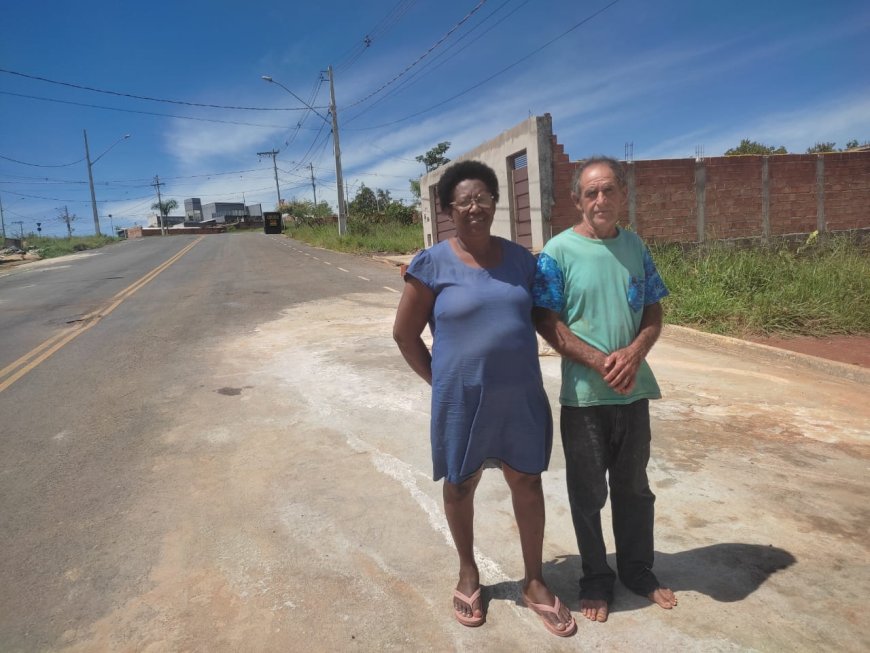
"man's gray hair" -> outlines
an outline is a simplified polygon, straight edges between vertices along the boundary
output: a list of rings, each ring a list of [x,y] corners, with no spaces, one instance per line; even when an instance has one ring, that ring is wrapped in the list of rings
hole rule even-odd
[[[572,193],[579,194],[579,187],[580,179],[584,170],[592,165],[601,164],[608,165],[614,173],[618,184],[622,190],[626,187],[625,171],[621,163],[617,160],[611,157],[596,155],[580,162],[576,169],[572,178],[571,189]]]

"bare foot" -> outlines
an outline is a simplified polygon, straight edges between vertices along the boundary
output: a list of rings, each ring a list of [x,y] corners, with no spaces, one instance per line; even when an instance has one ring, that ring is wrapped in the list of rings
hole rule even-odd
[[[589,621],[606,622],[609,614],[609,607],[607,601],[603,600],[581,599],[580,610]]]
[[[478,570],[475,568],[470,568],[466,570],[461,569],[459,581],[455,589],[466,596],[471,597],[480,586]],[[483,615],[481,597],[476,598],[471,605],[464,601],[454,596],[453,601],[454,608],[457,613],[468,619],[472,618],[477,619]]]
[[[534,580],[524,582],[522,592],[525,599],[534,603],[543,605],[554,606],[556,601],[556,597],[541,580]],[[538,613],[545,619],[550,622],[553,627],[560,631],[570,628],[573,622],[573,618],[568,607],[560,601],[560,608],[558,613]]]
[[[664,587],[659,587],[648,595],[649,599],[656,604],[665,609],[671,609],[678,604],[677,598],[672,590]]]

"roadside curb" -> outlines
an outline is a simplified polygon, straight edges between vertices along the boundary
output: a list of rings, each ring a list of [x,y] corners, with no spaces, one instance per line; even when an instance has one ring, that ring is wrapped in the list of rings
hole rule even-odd
[[[870,385],[870,370],[859,366],[800,353],[721,335],[707,333],[686,327],[665,324],[663,328],[662,335],[668,338],[731,353],[746,353],[770,362],[789,363],[802,368],[809,369],[847,380]]]

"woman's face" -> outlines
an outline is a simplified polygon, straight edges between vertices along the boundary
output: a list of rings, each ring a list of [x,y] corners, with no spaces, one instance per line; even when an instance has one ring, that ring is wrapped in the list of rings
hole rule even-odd
[[[469,237],[489,235],[495,212],[495,200],[483,181],[476,179],[468,179],[462,181],[454,188],[451,206],[451,216],[459,237]]]

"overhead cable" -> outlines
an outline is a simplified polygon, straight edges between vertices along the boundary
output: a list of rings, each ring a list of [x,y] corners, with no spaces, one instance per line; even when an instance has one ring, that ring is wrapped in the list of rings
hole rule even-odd
[[[82,85],[54,80],[42,77],[0,68],[0,72],[21,77],[58,85],[94,92],[116,96],[149,101],[196,107],[236,110],[261,111],[295,111],[306,110],[303,108],[279,108],[259,107],[231,106],[210,104],[168,99],[164,99],[100,89]]]

